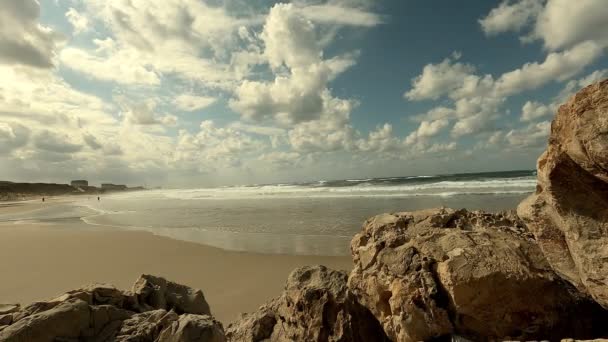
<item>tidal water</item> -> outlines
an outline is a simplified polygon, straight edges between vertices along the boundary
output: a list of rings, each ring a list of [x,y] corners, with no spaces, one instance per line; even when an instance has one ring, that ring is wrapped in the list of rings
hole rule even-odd
[[[91,225],[143,230],[177,239],[195,242],[231,250],[267,253],[312,255],[349,255],[349,241],[367,217],[386,212],[408,211],[442,206],[456,208],[481,209],[492,211],[514,209],[521,200],[534,190],[536,179],[534,171],[510,171],[504,172],[427,176],[317,181],[304,183],[251,185],[215,188],[154,190],[103,196],[100,202],[92,198],[79,197],[75,207],[55,209],[54,216],[60,210],[69,211]]]

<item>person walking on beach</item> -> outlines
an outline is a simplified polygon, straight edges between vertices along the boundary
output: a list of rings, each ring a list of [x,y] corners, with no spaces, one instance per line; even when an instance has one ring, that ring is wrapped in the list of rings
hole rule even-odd
[[[98,195],[97,200],[100,201],[100,197]]]
[[[42,198],[42,202],[45,202],[45,198],[43,196]]]

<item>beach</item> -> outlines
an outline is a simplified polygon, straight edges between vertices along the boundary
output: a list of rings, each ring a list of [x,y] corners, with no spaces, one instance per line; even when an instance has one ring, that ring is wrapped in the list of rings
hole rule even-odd
[[[112,284],[122,289],[129,289],[140,274],[153,274],[189,286],[202,289],[215,317],[224,323],[234,320],[240,313],[253,311],[265,302],[280,294],[289,273],[299,266],[322,264],[335,269],[350,270],[352,262],[350,257],[314,256],[263,254],[227,251],[195,243],[175,240],[140,231],[127,231],[88,225],[77,219],[60,219],[47,222],[13,221],[0,223],[0,273],[2,277],[0,284],[0,303],[16,303],[27,304],[34,301],[47,299],[87,284],[96,282]],[[0,215],[24,213],[42,208],[69,202],[70,198],[62,198],[49,201],[43,205],[38,202],[24,202],[20,204],[0,206]]]

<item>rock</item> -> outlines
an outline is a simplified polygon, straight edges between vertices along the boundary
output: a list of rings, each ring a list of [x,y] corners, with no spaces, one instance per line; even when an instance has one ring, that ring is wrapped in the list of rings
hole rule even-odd
[[[20,305],[18,304],[0,304],[0,315],[2,315],[12,313],[20,310]]]
[[[76,339],[80,336],[80,332],[85,330],[89,327],[90,315],[88,304],[84,301],[77,299],[71,299],[57,305],[51,309],[28,316],[17,321],[0,332],[0,341],[15,342],[43,342],[47,341],[51,342],[60,339]]]
[[[116,335],[115,340],[116,342],[125,341],[156,341],[161,332],[168,327],[175,321],[177,321],[179,317],[174,311],[157,310],[136,314],[125,320]]]
[[[142,275],[133,286],[132,290],[136,297],[141,311],[146,311],[154,309],[174,310],[177,314],[185,313],[211,315],[210,309],[201,290],[195,289],[179,284],[168,281],[162,278],[149,275]]]
[[[72,298],[77,298],[86,302],[90,305],[111,305],[122,308],[130,299],[130,295],[122,291],[115,288],[114,286],[106,284],[91,284],[79,289],[67,292],[60,296],[49,301],[50,302],[62,302]]]
[[[68,292],[49,301],[32,303],[21,310],[19,306],[2,306],[3,311],[11,313],[0,315],[0,341],[10,341],[14,342],[77,341],[97,342],[108,341],[226,341],[222,326],[210,316],[201,316],[188,314],[210,311],[201,291],[177,284],[158,277],[141,276],[134,286],[134,293],[120,291],[110,285],[92,285]],[[155,310],[158,305],[163,307]]]
[[[360,233],[352,239],[351,248],[355,266],[349,278],[349,288],[380,322],[389,338],[394,341],[412,341],[427,340],[456,334],[472,340],[489,340],[512,339],[523,340],[594,336],[594,329],[607,329],[600,322],[608,317],[601,307],[585,299],[571,286],[556,275],[523,224],[513,212],[494,214],[447,209],[435,209],[422,211],[380,215],[368,220]]]
[[[160,342],[225,342],[226,338],[221,323],[217,321],[208,315],[202,315],[184,314],[176,321],[172,322],[170,326],[161,333],[157,341]]]
[[[605,308],[608,308],[608,237],[608,79],[583,89],[560,107],[553,121],[547,149],[537,162],[538,183],[535,193],[519,205],[518,212],[535,236],[541,249],[556,273],[582,291],[587,293]]]
[[[297,268],[289,275],[283,295],[262,307],[255,313],[246,316],[228,327],[227,336],[230,341],[261,341],[267,339],[271,341],[383,341],[387,340],[379,324],[369,311],[357,303],[353,298],[347,288],[347,276],[345,272],[331,270],[323,266]]]
[[[0,315],[0,326],[8,325],[12,324],[13,320],[13,315],[9,313],[10,314]]]

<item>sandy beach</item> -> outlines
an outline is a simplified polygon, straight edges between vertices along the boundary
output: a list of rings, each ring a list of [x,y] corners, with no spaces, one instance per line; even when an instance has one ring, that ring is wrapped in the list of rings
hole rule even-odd
[[[88,226],[83,222],[75,220],[68,222],[37,223],[33,222],[0,222],[0,273],[2,277],[0,284],[0,303],[18,303],[25,304],[38,300],[43,300],[89,283],[101,282],[110,283],[120,288],[128,289],[140,274],[154,274],[183,284],[202,289],[215,316],[224,323],[234,320],[239,313],[252,311],[269,299],[280,294],[287,276],[294,268],[305,265],[323,264],[334,269],[351,270],[351,257],[271,255],[227,251],[195,243],[179,241],[145,232],[110,229]],[[0,205],[0,214],[24,212],[41,208],[41,202],[24,202]],[[65,201],[70,199],[60,198],[46,204]]]

